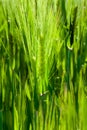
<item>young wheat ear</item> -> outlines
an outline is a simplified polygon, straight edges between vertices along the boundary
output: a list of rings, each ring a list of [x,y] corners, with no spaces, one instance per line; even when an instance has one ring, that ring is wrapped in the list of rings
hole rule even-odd
[[[40,42],[38,48],[38,70],[39,76],[42,80],[44,78],[45,72],[45,53],[44,42],[44,38],[42,34],[41,34],[40,38]]]

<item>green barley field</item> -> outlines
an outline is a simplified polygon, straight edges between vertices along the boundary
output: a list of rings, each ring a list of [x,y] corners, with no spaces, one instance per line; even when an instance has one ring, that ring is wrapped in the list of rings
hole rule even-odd
[[[87,130],[87,0],[0,0],[0,130]]]

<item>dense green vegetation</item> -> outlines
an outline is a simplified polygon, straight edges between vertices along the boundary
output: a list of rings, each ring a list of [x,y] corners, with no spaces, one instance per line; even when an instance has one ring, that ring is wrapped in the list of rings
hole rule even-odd
[[[0,130],[87,130],[87,1],[85,0],[0,0]]]

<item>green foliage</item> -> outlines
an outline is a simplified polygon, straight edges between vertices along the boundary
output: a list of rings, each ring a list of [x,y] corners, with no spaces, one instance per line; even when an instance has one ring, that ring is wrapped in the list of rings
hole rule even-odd
[[[24,0],[0,0],[0,130],[87,130],[87,115],[86,117],[87,109],[87,46],[87,4],[86,0],[75,1],[73,0]]]

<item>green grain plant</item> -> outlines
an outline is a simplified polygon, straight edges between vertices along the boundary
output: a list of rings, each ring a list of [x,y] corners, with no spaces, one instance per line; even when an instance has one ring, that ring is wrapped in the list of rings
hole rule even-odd
[[[87,130],[87,109],[87,75],[87,36],[87,4],[86,0],[75,1],[73,0],[37,0],[14,0],[0,0],[0,130],[63,130]]]

